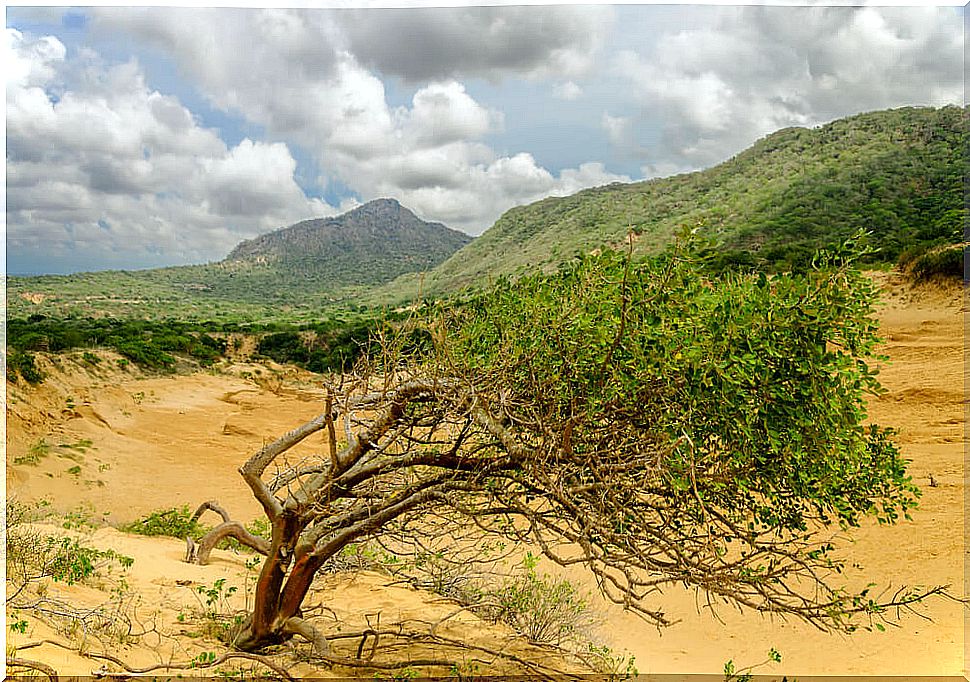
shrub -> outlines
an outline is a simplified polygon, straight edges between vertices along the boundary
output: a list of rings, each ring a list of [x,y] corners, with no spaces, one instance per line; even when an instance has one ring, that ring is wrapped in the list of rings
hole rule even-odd
[[[30,384],[37,384],[43,382],[44,376],[36,366],[33,353],[11,350],[8,355],[7,360],[6,374],[8,379],[15,382],[17,381],[18,375]]]
[[[914,257],[909,265],[909,271],[915,280],[923,281],[938,277],[963,279],[965,254],[963,246],[950,246],[942,248],[932,249]]]
[[[132,533],[149,536],[169,536],[179,538],[191,537],[196,539],[202,536],[208,529],[192,517],[192,513],[186,504],[179,508],[173,508],[151,512],[139,520],[122,526],[119,530]]]
[[[16,465],[25,465],[36,466],[44,458],[49,454],[51,446],[44,439],[40,439],[30,447],[25,455],[14,458],[13,463]]]
[[[596,620],[588,602],[574,585],[567,580],[537,573],[533,567],[529,567],[526,572],[507,582],[487,596],[497,604],[486,610],[493,620],[505,622],[518,632],[534,642],[561,646],[571,643],[587,641]]]
[[[15,588],[22,588],[29,583],[48,578],[69,584],[79,582],[94,576],[100,569],[117,562],[123,569],[132,566],[133,559],[110,550],[104,551],[86,546],[78,539],[47,534],[32,528],[29,524],[36,519],[36,509],[14,501],[8,501],[6,505],[7,525],[6,564],[7,576]]]

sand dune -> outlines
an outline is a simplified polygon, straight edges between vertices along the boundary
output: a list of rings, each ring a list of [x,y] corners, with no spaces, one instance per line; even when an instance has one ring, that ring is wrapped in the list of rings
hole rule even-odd
[[[86,504],[93,521],[116,525],[134,520],[153,510],[217,498],[240,520],[255,518],[259,510],[235,469],[260,445],[320,412],[323,396],[310,375],[296,370],[237,363],[215,373],[157,377],[112,368],[109,355],[96,369],[68,356],[44,367],[51,378],[37,389],[7,383],[7,491],[22,500],[49,499],[52,509],[63,514]],[[963,309],[959,290],[909,289],[883,275],[887,303],[879,312],[889,362],[882,367],[881,379],[888,392],[870,403],[872,420],[898,428],[898,439],[924,497],[911,523],[858,529],[845,553],[863,567],[847,579],[868,578],[883,585],[950,584],[964,592],[964,390]],[[886,632],[862,632],[850,637],[826,634],[800,623],[776,621],[722,607],[715,618],[705,609],[698,610],[694,593],[670,590],[657,601],[682,622],[659,633],[631,615],[603,604],[603,639],[634,654],[639,672],[719,673],[728,658],[742,664],[762,661],[769,646],[782,652],[784,663],[763,670],[802,677],[814,675],[964,675],[964,608],[943,600],[927,604],[928,621],[910,616]],[[106,526],[93,533],[88,542],[136,557],[129,582],[146,604],[156,606],[162,636],[154,649],[142,646],[124,652],[133,663],[148,664],[159,655],[196,656],[205,644],[179,632],[178,612],[196,603],[190,588],[226,576],[245,583],[245,556],[219,551],[210,567],[184,565],[180,540],[129,536]],[[319,597],[340,616],[360,620],[361,614],[381,612],[396,617],[447,609],[430,595],[403,587],[386,587],[387,578],[367,573],[354,581],[334,577]],[[88,674],[96,665],[74,654],[45,645],[31,654],[69,674]],[[457,619],[455,633],[487,639],[508,637],[507,631]],[[10,633],[11,642],[56,636],[38,622],[27,636]],[[305,456],[324,446],[321,437],[313,437],[297,451]],[[579,571],[569,576],[590,585]]]

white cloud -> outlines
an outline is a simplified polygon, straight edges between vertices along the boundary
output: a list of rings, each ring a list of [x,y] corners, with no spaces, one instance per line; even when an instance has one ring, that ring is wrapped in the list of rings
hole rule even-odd
[[[583,92],[582,88],[573,81],[564,81],[566,82],[556,84],[553,88],[553,96],[559,99],[567,101],[572,101],[577,99],[582,96]]]
[[[535,78],[543,73],[572,74],[586,70],[610,11],[584,8],[479,8],[464,10],[311,13],[298,11],[274,14],[274,22],[299,27],[292,34],[265,30],[265,13],[230,13],[231,31],[214,26],[220,49],[208,50],[208,33],[181,29],[190,17],[182,12],[130,12],[109,8],[97,14],[103,26],[133,32],[172,53],[214,105],[261,125],[273,136],[294,141],[313,155],[322,171],[321,185],[335,178],[367,200],[391,195],[425,218],[440,221],[473,234],[481,232],[509,207],[586,183],[604,184],[621,178],[594,166],[562,171],[557,178],[527,153],[499,155],[482,140],[503,131],[504,114],[475,100],[452,73],[478,73],[488,69]],[[388,70],[387,59],[400,67],[395,73],[410,76],[441,74],[417,88],[407,106],[390,107],[383,81],[368,67]],[[329,48],[317,48],[321,68],[289,68],[293,52],[305,53],[320,41],[329,41]],[[406,60],[419,58],[423,50],[433,50],[438,62],[452,66],[437,71]],[[362,37],[380,28],[381,40],[371,45]],[[366,18],[373,23],[363,28],[350,18]],[[259,50],[249,50],[250,43],[259,39]],[[430,19],[428,25],[419,25],[418,16]],[[462,56],[449,61],[449,49]]]
[[[487,110],[466,93],[464,86],[453,81],[446,83],[433,83],[417,91],[414,95],[410,109],[401,113],[403,134],[417,145],[441,146],[457,141],[480,138],[487,133],[500,130],[503,119],[501,113]]]
[[[742,7],[712,9],[709,23],[664,35],[648,51],[624,51],[614,57],[613,73],[633,86],[644,120],[661,120],[664,129],[663,142],[652,150],[646,170],[699,168],[711,165],[744,148],[763,135],[786,126],[816,124],[855,113],[907,104],[938,105],[962,102],[962,30],[954,8]]]
[[[317,200],[308,200],[293,179],[296,164],[286,146],[245,140],[230,150],[213,130],[202,128],[178,99],[150,90],[136,61],[108,67],[89,51],[77,64],[67,64],[64,47],[55,37],[33,38],[17,31],[7,30],[6,60],[16,78],[7,86],[7,236],[10,249],[23,258],[39,260],[48,252],[54,256],[99,245],[117,261],[125,253],[136,263],[219,259],[240,240],[307,216],[334,213],[334,209]],[[73,69],[74,82],[66,87],[63,72]]]
[[[618,116],[613,116],[606,112],[604,112],[601,118],[601,125],[606,132],[610,143],[616,146],[620,146],[628,144],[632,138],[632,120],[630,117]]]

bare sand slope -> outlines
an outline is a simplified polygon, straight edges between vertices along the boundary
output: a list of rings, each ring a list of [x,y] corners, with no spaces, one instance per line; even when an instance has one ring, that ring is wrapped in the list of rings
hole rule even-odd
[[[151,378],[113,369],[110,356],[95,369],[78,360],[62,359],[48,381],[38,389],[8,384],[7,493],[26,500],[45,498],[61,513],[86,505],[93,518],[116,524],[133,520],[152,510],[217,498],[243,521],[256,517],[259,510],[235,470],[256,448],[318,413],[323,400],[310,375],[290,371],[283,382],[273,379],[269,369],[237,364],[220,373]],[[879,313],[890,361],[880,374],[888,393],[870,403],[873,421],[899,429],[898,441],[912,463],[910,471],[924,492],[921,505],[911,521],[891,528],[868,526],[857,531],[845,554],[863,567],[846,579],[888,586],[950,584],[961,594],[964,586],[964,404],[963,319],[960,292],[925,289],[913,292],[884,276],[887,304]],[[720,672],[728,658],[741,665],[763,661],[770,646],[782,652],[784,663],[763,670],[791,675],[959,675],[965,672],[964,608],[941,600],[927,605],[930,622],[909,615],[887,632],[861,632],[849,638],[822,633],[802,623],[774,621],[721,606],[715,619],[707,609],[698,609],[694,594],[670,590],[658,599],[668,614],[682,621],[660,633],[620,610],[604,605],[604,639],[635,654],[639,672]],[[240,579],[243,559],[222,551],[209,568],[181,564],[182,545],[178,541],[127,536],[109,528],[97,531],[92,540],[136,557],[133,580],[147,599],[162,604],[169,631],[177,633],[175,614],[194,598],[175,584],[175,579],[206,585],[227,570]],[[333,609],[350,615],[380,611],[427,612],[429,595],[383,587],[379,577],[369,576],[357,592],[345,586],[325,598]],[[80,674],[91,670],[91,661],[51,649],[49,660]],[[199,648],[191,639],[177,638],[168,645],[193,653]],[[316,435],[301,447],[305,455],[324,446]],[[148,649],[131,655],[142,662],[155,656]],[[500,633],[474,626],[473,632],[498,637]]]

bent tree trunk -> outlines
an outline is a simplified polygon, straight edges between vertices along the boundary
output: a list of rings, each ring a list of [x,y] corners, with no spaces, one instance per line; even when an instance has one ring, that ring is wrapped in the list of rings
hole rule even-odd
[[[205,564],[213,547],[226,537],[233,537],[266,556],[255,589],[253,611],[234,640],[237,649],[255,651],[299,635],[310,641],[319,654],[327,651],[326,639],[301,617],[301,607],[320,566],[352,542],[373,534],[403,515],[434,503],[440,504],[448,492],[461,487],[497,463],[508,467],[509,457],[493,459],[490,464],[459,456],[455,447],[448,453],[395,451],[391,443],[378,444],[393,431],[393,438],[407,442],[406,429],[428,430],[404,413],[408,401],[430,398],[440,387],[437,382],[415,381],[398,386],[394,390],[355,396],[335,411],[330,397],[323,414],[272,442],[253,455],[239,470],[271,523],[272,539],[268,542],[249,533],[214,501],[202,504],[196,516],[209,509],[220,514],[224,521],[197,543],[189,541],[186,561]],[[269,465],[308,436],[326,428],[330,450],[329,457],[304,467],[278,466],[276,475],[269,482],[262,478]],[[384,408],[375,418],[368,418],[367,428],[355,428],[354,410],[373,408],[376,404]],[[342,413],[347,444],[338,450],[334,421]],[[408,471],[419,465],[426,465],[424,475],[415,477]]]
[[[876,345],[869,280],[835,256],[804,276],[739,276],[713,280],[706,269],[675,249],[670,256],[635,265],[611,255],[582,260],[556,277],[497,287],[487,299],[426,321],[431,350],[405,351],[408,330],[382,343],[381,356],[329,391],[323,413],[256,452],[239,470],[272,526],[270,542],[255,539],[227,517],[188,557],[203,563],[217,540],[233,536],[265,554],[251,615],[234,643],[250,652],[300,635],[324,653],[327,642],[300,613],[316,572],[347,545],[379,534],[396,539],[420,518],[420,540],[437,531],[442,542],[461,527],[497,540],[538,549],[545,558],[564,566],[580,564],[593,574],[601,595],[660,627],[673,621],[655,601],[666,586],[696,587],[712,606],[721,601],[764,613],[794,616],[825,630],[852,632],[946,591],[944,586],[901,589],[885,601],[829,583],[845,566],[831,543],[832,529],[857,526],[867,515],[892,524],[916,504],[916,492],[890,431],[866,424],[865,396],[878,393],[879,385],[866,363]],[[287,455],[291,448],[324,429],[329,452],[315,458]]]

